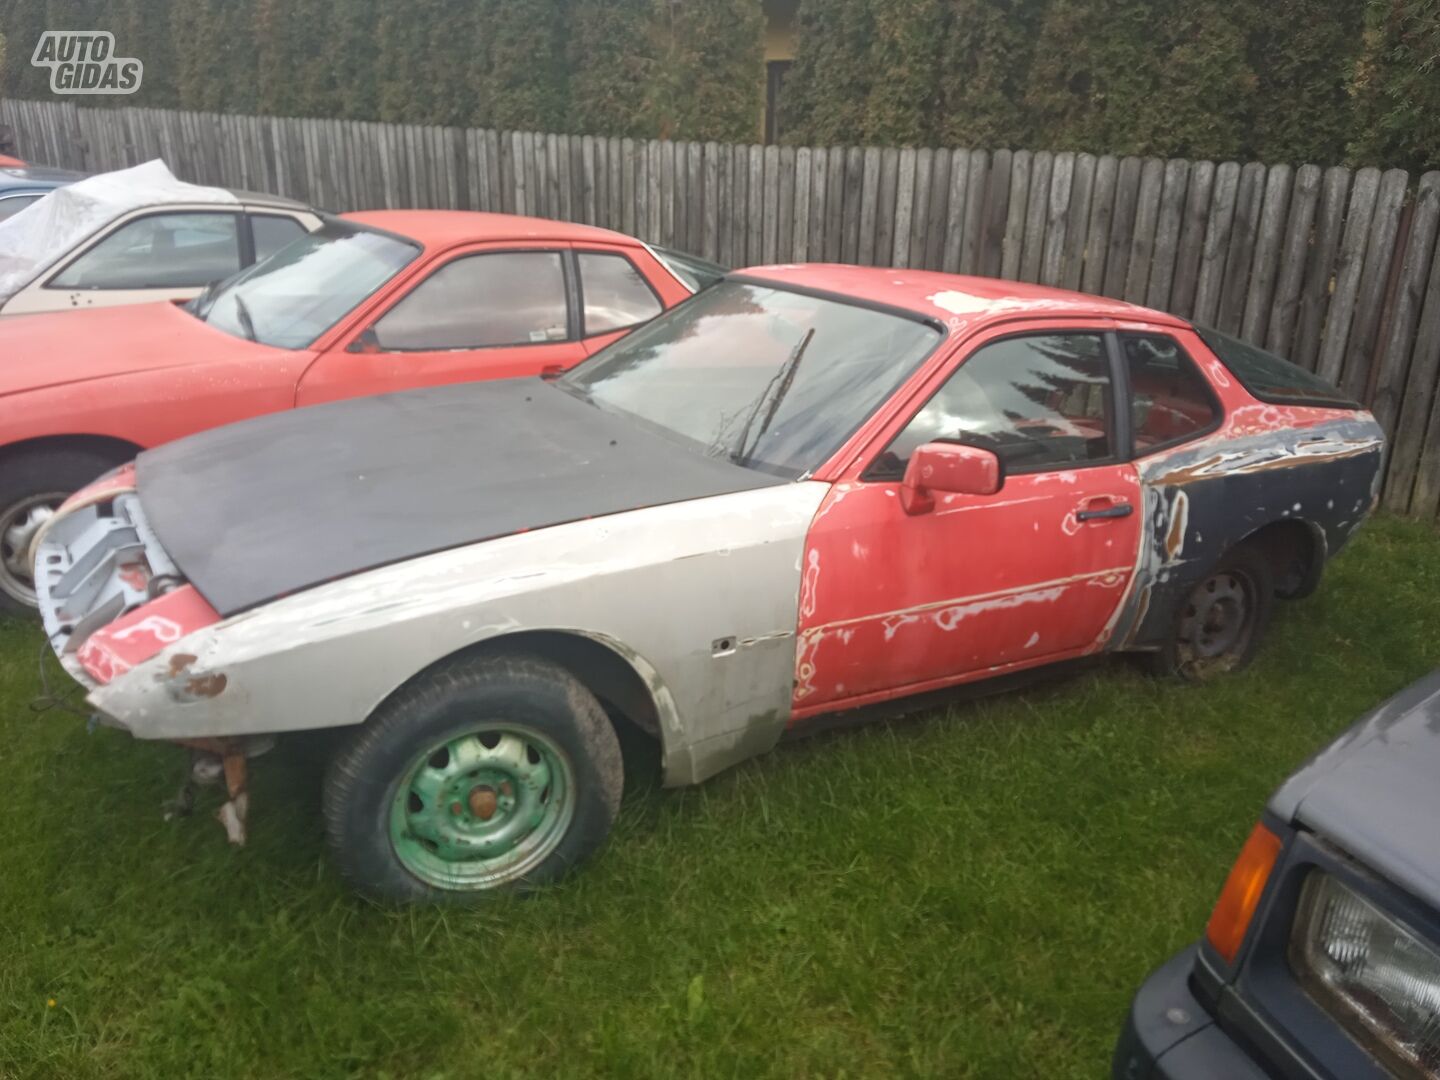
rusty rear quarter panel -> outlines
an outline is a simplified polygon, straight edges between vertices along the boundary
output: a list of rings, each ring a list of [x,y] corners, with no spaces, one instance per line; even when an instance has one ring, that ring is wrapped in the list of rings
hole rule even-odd
[[[1311,535],[1321,564],[1341,548],[1374,506],[1384,448],[1383,431],[1369,414],[1362,411],[1273,406],[1251,402],[1233,411],[1215,435],[1138,460],[1144,504],[1142,544],[1135,582],[1121,619],[1121,648],[1152,648],[1168,634],[1178,602],[1228,550],[1265,527],[1285,522],[1298,522]]]

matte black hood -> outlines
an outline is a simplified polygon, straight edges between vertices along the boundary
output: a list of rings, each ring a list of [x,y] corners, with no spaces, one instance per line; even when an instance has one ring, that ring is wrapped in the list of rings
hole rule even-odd
[[[1271,799],[1270,808],[1281,819],[1309,828],[1425,902],[1440,907],[1440,761],[1440,671],[1410,686],[1371,712],[1289,778]]]
[[[396,561],[522,531],[656,505],[776,485],[786,481],[700,454],[535,378],[439,387],[297,409],[207,431],[140,455],[137,488],[149,522],[166,551],[198,591],[224,616],[296,591]]]

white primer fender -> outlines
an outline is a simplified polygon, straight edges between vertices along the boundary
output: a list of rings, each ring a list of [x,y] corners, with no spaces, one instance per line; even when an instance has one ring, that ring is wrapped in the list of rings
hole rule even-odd
[[[521,533],[377,569],[281,599],[189,635],[89,696],[90,703],[142,739],[232,736],[360,724],[393,691],[424,668],[468,646],[521,631],[558,630],[589,636],[623,655],[646,681],[659,710],[667,785],[695,782],[774,745],[790,717],[800,567],[807,529],[829,485],[807,481],[676,503]],[[222,692],[200,700],[178,700],[167,677],[177,656],[190,676],[225,675]]]

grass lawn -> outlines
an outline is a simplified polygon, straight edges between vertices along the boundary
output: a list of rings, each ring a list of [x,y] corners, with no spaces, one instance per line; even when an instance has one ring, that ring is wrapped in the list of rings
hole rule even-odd
[[[564,886],[528,900],[500,900],[477,912],[381,909],[347,895],[324,858],[318,810],[319,759],[313,747],[283,747],[257,765],[250,847],[232,852],[210,816],[219,796],[210,790],[195,818],[166,824],[159,810],[184,771],[181,752],[107,731],[87,734],[77,717],[30,712],[41,637],[26,623],[0,624],[0,1077],[500,1077],[514,1075],[860,1076],[1101,1077],[1131,992],[1152,966],[1198,935],[1230,862],[1273,785],[1323,742],[1440,660],[1440,539],[1426,526],[1380,519],[1334,563],[1316,597],[1280,606],[1258,663],[1246,674],[1204,689],[1150,680],[1122,660],[1044,687],[788,745],[691,791],[660,790],[654,754],[634,754],[620,824],[598,859]]]

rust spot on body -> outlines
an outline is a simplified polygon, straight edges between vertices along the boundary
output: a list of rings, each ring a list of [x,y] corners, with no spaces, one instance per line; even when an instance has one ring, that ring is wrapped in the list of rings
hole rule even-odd
[[[225,690],[228,680],[225,674],[216,672],[192,674],[190,669],[197,661],[197,657],[187,653],[178,653],[171,657],[168,667],[168,689],[172,697],[180,701],[215,698]]]

